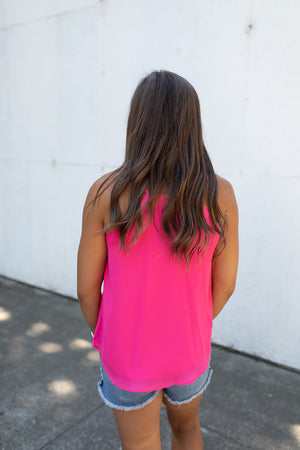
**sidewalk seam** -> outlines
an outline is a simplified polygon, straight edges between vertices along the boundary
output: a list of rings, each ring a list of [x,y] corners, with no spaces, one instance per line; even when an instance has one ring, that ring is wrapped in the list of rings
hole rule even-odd
[[[77,425],[85,419],[91,415],[96,411],[104,406],[104,404],[102,404],[98,406],[93,410],[75,422],[70,426],[64,430],[48,442],[41,447],[39,447],[39,450],[41,450],[45,448],[49,445],[56,441],[56,440],[64,434],[69,431],[76,425]]]
[[[228,441],[244,446],[241,448],[248,448],[246,449],[256,450],[257,448],[258,447],[253,447],[248,445],[233,437],[229,437],[229,436],[223,433],[218,432],[215,428],[209,426],[205,426],[205,423],[204,425],[202,421],[201,424],[201,429],[206,430],[228,440]]]
[[[253,355],[243,351],[228,347],[224,346],[221,344],[216,343],[212,342],[211,344],[212,346],[228,352],[237,354],[257,361],[276,367],[285,370],[299,374],[300,374],[300,370],[295,368],[266,359],[257,355]]]

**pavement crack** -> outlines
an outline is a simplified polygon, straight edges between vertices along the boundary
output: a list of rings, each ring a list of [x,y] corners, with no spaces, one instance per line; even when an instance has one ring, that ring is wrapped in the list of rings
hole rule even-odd
[[[212,427],[203,425],[201,423],[201,430],[206,430],[209,432],[216,434],[221,437],[231,442],[243,446],[240,448],[244,448],[253,450],[257,450],[257,447],[253,447],[246,444],[238,439],[235,438],[231,436],[229,436],[219,431]]]
[[[54,442],[60,437],[70,430],[75,426],[76,426],[91,415],[96,411],[104,406],[104,402],[103,404],[98,406],[88,413],[75,422],[52,439],[44,445],[41,447],[39,447],[39,450],[45,449],[48,446]]]

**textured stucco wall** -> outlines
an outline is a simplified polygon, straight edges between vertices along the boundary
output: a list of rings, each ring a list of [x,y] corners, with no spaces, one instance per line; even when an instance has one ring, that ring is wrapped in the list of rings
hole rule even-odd
[[[76,256],[81,224],[82,207],[88,188],[96,178],[120,164],[123,158],[127,115],[130,98],[139,79],[151,70],[163,68],[177,72],[188,79],[197,89],[201,104],[205,142],[217,172],[230,180],[235,189],[240,211],[240,264],[236,291],[221,315],[214,322],[213,341],[300,369],[299,343],[300,339],[298,320],[300,311],[299,291],[299,142],[300,66],[299,62],[300,34],[298,23],[300,4],[296,1],[213,1],[209,0],[181,2],[177,0],[160,2],[73,0],[37,1],[3,0],[0,6],[0,235],[0,274],[71,296],[76,296]]]

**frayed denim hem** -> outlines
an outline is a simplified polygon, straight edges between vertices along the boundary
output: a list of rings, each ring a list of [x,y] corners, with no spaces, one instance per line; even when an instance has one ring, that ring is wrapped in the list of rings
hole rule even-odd
[[[128,406],[123,406],[117,405],[106,399],[103,393],[101,386],[101,382],[102,381],[98,382],[98,393],[106,405],[112,408],[119,410],[128,411],[137,410],[142,408],[146,406],[153,401],[160,391],[160,390],[155,391],[153,395],[150,398],[140,405]]]
[[[198,393],[187,399],[183,401],[173,401],[164,391],[163,395],[170,403],[180,406],[180,405],[188,403],[200,395],[205,391],[209,384],[210,383],[213,372],[213,370],[214,369],[210,368],[209,371],[207,378],[202,388]]]

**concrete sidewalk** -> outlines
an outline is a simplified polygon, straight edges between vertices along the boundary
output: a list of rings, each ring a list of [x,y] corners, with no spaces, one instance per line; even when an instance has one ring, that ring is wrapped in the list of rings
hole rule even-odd
[[[68,449],[94,449],[109,450],[120,449],[120,443],[112,409],[104,404],[97,391],[97,384],[99,377],[99,353],[91,346],[91,337],[80,310],[79,303],[70,299],[0,277],[0,310],[1,332],[0,362],[1,366],[0,446],[2,450]],[[247,449],[300,449],[300,374],[218,348],[213,346],[211,365],[214,371],[210,386],[203,396],[199,412],[205,450]],[[171,434],[164,403],[161,410],[161,433],[163,450],[171,448],[170,440]]]

